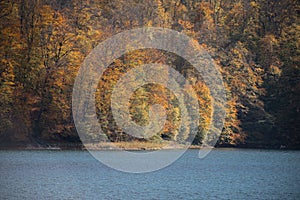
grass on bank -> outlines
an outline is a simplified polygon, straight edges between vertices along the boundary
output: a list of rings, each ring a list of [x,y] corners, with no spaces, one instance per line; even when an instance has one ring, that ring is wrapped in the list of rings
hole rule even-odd
[[[86,144],[84,145],[86,149],[103,150],[112,150],[117,148],[127,150],[150,150],[169,149],[181,149],[186,147],[185,145],[179,144],[175,142],[169,141],[164,141],[159,143],[149,142],[145,142],[134,141],[130,142],[114,142],[112,143],[108,142],[94,143]],[[198,148],[201,146],[196,146],[192,145],[188,148]]]

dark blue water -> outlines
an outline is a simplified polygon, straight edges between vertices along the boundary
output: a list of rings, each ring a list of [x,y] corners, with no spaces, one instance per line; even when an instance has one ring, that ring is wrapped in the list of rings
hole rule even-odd
[[[155,172],[142,174],[130,174],[116,171],[102,164],[85,151],[0,151],[0,199],[126,199],[170,199],[174,200],[183,199],[300,199],[300,151],[245,150],[237,149],[218,149],[213,151],[204,159],[197,159],[198,150],[189,150],[171,166]]]

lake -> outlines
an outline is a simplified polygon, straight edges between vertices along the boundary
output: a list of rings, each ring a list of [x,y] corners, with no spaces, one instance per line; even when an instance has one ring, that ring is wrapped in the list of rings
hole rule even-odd
[[[29,150],[25,151],[0,151],[0,199],[108,199],[123,199],[127,200],[136,199],[170,199],[174,200],[183,199],[300,199],[300,151],[268,150],[236,149],[216,149],[203,159],[198,159],[198,150],[189,150],[179,159],[171,165],[158,171],[149,173],[135,174],[120,172],[106,166],[94,158],[86,151]],[[116,154],[112,151],[107,151],[108,154]]]

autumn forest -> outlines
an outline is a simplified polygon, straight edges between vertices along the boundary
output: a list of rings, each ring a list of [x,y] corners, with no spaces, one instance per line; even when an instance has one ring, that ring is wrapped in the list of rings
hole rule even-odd
[[[123,31],[141,27],[159,27],[171,29],[184,33],[200,44],[212,57],[222,76],[227,99],[225,124],[216,146],[221,147],[287,148],[300,149],[300,51],[300,8],[298,0],[144,0],[85,0],[1,0],[0,6],[0,147],[35,145],[44,146],[56,144],[67,145],[81,145],[74,123],[72,112],[72,97],[73,85],[79,69],[87,55],[101,42],[114,35]],[[95,104],[99,123],[110,141],[116,142],[145,141],[126,134],[116,124],[113,118],[110,101],[113,87],[122,76],[129,70],[146,63],[155,63],[168,64],[185,76],[191,82],[198,99],[200,119],[198,131],[193,141],[193,145],[200,145],[207,132],[211,119],[212,108],[210,91],[201,78],[185,60],[169,52],[155,49],[144,49],[131,52],[115,60],[105,72],[98,85]],[[180,108],[172,91],[154,84],[148,84],[135,91],[131,99],[130,111],[132,120],[141,125],[146,125],[149,120],[148,108],[151,104],[160,104],[166,111],[167,118],[164,129],[146,141],[157,143],[162,141],[181,140],[189,138],[189,134],[183,136],[177,134],[180,121]],[[101,140],[102,135],[90,135],[92,141]],[[193,81],[196,76],[198,81]]]

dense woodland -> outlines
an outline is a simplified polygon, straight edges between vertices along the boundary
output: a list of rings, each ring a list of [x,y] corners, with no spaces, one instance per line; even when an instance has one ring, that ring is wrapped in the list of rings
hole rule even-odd
[[[222,74],[228,101],[226,108],[226,121],[217,146],[260,147],[277,148],[281,147],[300,148],[300,70],[299,66],[300,24],[300,9],[298,0],[172,0],[122,0],[118,1],[98,0],[1,0],[0,5],[0,141],[2,146],[31,144],[42,145],[60,143],[81,144],[73,122],[71,103],[73,84],[78,71],[84,59],[97,44],[117,33],[135,28],[147,26],[170,28],[182,32],[195,39],[202,47],[208,51],[218,66]],[[100,81],[96,96],[96,103],[98,118],[110,141],[132,141],[136,139],[125,134],[116,126],[111,114],[110,101],[112,87],[127,70],[139,64],[155,62],[160,63],[168,63],[183,74],[189,74],[191,67],[183,60],[167,52],[151,49],[134,52],[124,55],[113,63]],[[148,120],[147,109],[151,104],[158,103],[166,107],[168,120],[164,129],[150,140],[157,141],[175,139],[180,113],[176,100],[170,91],[154,85],[147,85],[135,92],[130,109],[134,120],[141,124],[146,124]],[[202,81],[198,81],[193,84],[199,100],[201,120],[198,133],[193,144],[200,144],[211,119],[210,95],[208,89]]]

